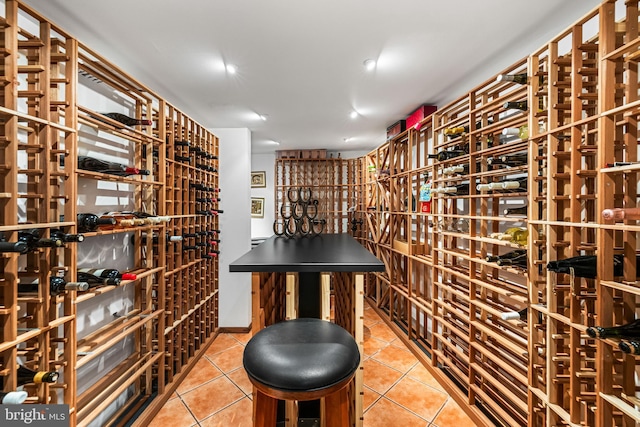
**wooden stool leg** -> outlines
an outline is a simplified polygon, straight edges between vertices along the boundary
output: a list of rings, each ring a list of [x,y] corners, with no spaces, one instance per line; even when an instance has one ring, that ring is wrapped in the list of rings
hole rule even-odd
[[[254,427],[275,427],[277,419],[277,401],[278,400],[266,395],[259,390],[257,390],[255,395],[256,401],[254,406],[253,423]]]
[[[344,387],[339,390],[325,397],[325,409],[326,427],[346,427],[350,426],[349,413],[349,405],[347,391],[348,387]]]

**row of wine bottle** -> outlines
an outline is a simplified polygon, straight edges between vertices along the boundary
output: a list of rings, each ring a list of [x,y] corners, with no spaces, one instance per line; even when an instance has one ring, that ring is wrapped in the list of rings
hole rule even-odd
[[[58,295],[68,290],[84,291],[98,286],[109,285],[120,285],[122,280],[136,280],[138,275],[131,273],[121,273],[116,269],[100,269],[78,268],[77,273],[78,282],[67,282],[64,278],[56,276],[51,276],[49,280],[49,291],[52,296]],[[29,283],[23,283],[22,279],[18,286],[18,292],[25,293],[37,292],[40,286],[38,279]]]
[[[0,232],[0,253],[9,252],[24,254],[35,251],[40,248],[53,248],[62,247],[65,243],[76,242],[82,242],[85,237],[81,234],[67,234],[58,229],[50,229],[50,238],[41,238],[41,229],[30,229],[18,231],[18,242],[8,242],[4,232]]]
[[[511,154],[489,157],[486,160],[487,165],[499,167],[517,167],[527,165],[528,161],[528,153],[524,152],[520,152]],[[442,150],[435,154],[429,154],[428,158],[434,158],[442,162],[456,158],[468,154],[468,150],[466,145],[464,149],[458,148],[454,149]],[[456,173],[468,173],[468,164],[463,164],[445,168],[443,170],[443,174],[448,175]],[[475,169],[480,170],[479,163]]]
[[[567,258],[562,260],[551,261],[546,265],[547,270],[557,273],[572,274],[576,277],[592,279],[597,277],[597,255],[584,255]],[[492,255],[485,258],[486,262],[494,262],[500,265],[517,265],[526,268],[527,264],[527,249],[517,249],[501,255],[494,256]],[[624,256],[621,254],[613,254],[613,275],[619,277],[623,275]],[[511,239],[516,241],[528,237],[528,233],[523,232],[527,229],[516,230],[516,228],[508,230],[512,235]],[[636,270],[638,275],[640,275],[640,255],[636,255]],[[517,232],[521,232],[520,236]]]
[[[623,352],[629,354],[640,355],[640,318],[628,323],[620,326],[608,327],[595,326],[586,328],[586,332],[589,337],[596,339],[619,339],[618,348]],[[519,320],[527,323],[528,309],[526,308],[519,311],[501,313],[501,320]],[[542,313],[539,312],[539,323],[542,323]]]
[[[476,190],[482,192],[486,191],[503,192],[526,192],[528,187],[528,177],[525,176],[486,184],[476,184]],[[447,186],[432,188],[431,192],[436,194],[461,195],[469,195],[470,185],[468,182],[463,183],[452,186]]]

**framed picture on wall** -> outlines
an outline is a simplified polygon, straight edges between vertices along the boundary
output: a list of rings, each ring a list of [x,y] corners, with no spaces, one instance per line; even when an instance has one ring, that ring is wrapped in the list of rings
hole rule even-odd
[[[264,216],[264,203],[265,199],[263,198],[253,198],[252,196],[251,201],[251,217],[254,218],[263,218]]]
[[[252,171],[251,174],[251,187],[254,188],[262,188],[266,187],[266,172],[264,171]]]

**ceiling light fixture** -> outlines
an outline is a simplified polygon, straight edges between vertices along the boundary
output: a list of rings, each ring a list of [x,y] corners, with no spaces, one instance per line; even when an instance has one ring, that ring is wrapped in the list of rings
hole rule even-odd
[[[354,110],[350,114],[351,119],[356,119],[358,116],[358,112]]]
[[[226,67],[227,72],[230,74],[236,74],[237,70],[237,66],[236,66],[232,64],[227,64]]]
[[[268,117],[267,115],[262,114],[260,115],[259,116],[262,121],[266,121]]]
[[[347,138],[343,138],[343,140],[345,143],[351,141],[352,138],[346,137]]]
[[[372,59],[368,59],[363,62],[363,64],[364,66],[367,71],[372,71],[376,66],[376,61]]]

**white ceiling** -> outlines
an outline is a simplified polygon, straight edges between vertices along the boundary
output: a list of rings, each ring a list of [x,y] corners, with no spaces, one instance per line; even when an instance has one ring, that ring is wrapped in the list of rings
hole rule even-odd
[[[405,117],[422,103],[442,106],[539,47],[599,4],[600,0],[259,0],[24,0],[28,4],[78,39],[119,66],[208,128],[247,127],[252,131],[252,152],[263,153],[279,149],[325,148],[334,151],[370,150],[384,142],[387,126]],[[374,72],[365,72],[363,61],[373,58],[379,62]],[[237,65],[238,73],[232,76],[224,70],[225,62]],[[360,114],[355,120],[348,116],[354,109]],[[258,114],[268,115],[266,121],[259,120]]]

